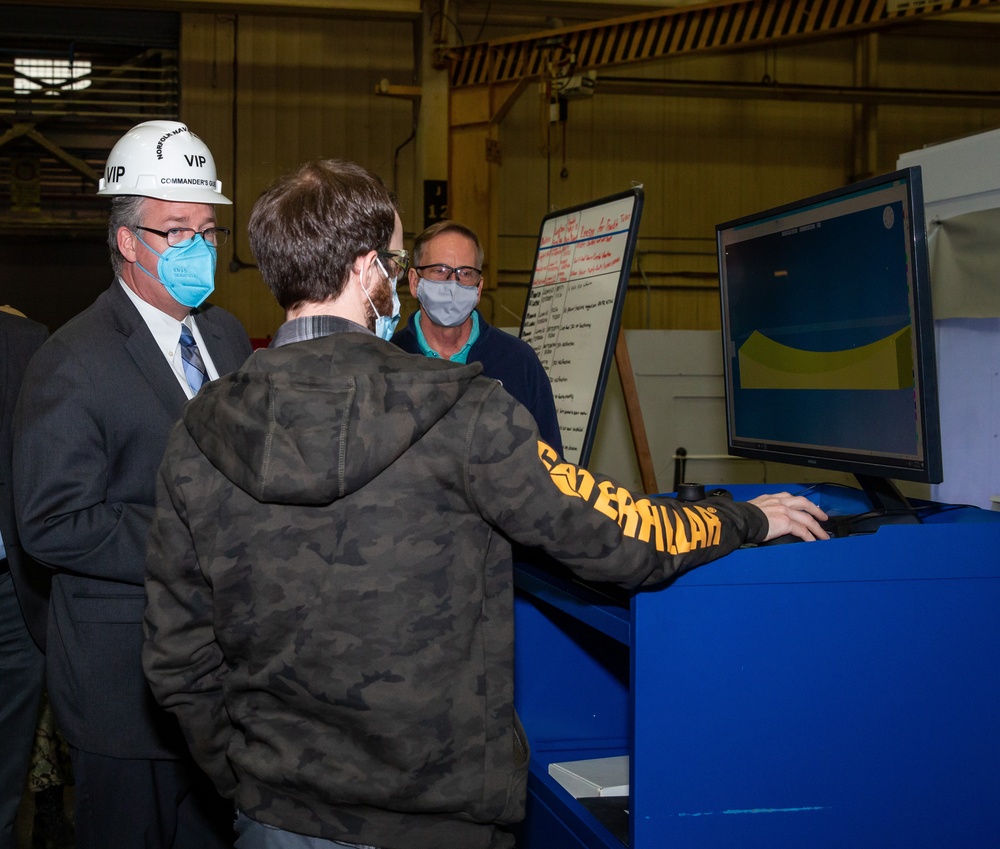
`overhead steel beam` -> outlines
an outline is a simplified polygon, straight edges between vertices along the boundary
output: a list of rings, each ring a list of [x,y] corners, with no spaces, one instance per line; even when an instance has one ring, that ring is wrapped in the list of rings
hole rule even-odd
[[[33,123],[17,123],[0,137],[0,147],[21,137],[25,137],[91,181],[96,183],[101,175],[82,159],[72,154],[53,142],[37,131]]]
[[[940,0],[902,4],[895,0],[727,0],[625,17],[593,24],[584,24],[516,38],[502,39],[440,50],[439,58],[448,68],[452,88],[544,78],[682,54],[730,51],[792,42],[850,32],[864,32],[944,14],[1000,6],[1000,0]]]
[[[992,109],[1000,108],[1000,91],[986,91],[978,92],[966,90],[877,88],[768,83],[742,83],[599,76],[594,83],[593,93],[640,96],[714,98],[737,100],[770,100],[927,107],[946,107]]]
[[[213,13],[323,16],[390,19],[417,19],[422,15],[420,0],[161,0],[154,5],[157,12],[188,12]],[[71,5],[78,7],[141,10],[150,10],[149,0],[79,0]],[[31,0],[33,6],[67,6],[67,0]],[[0,6],[24,4],[24,0],[13,2],[2,0]]]

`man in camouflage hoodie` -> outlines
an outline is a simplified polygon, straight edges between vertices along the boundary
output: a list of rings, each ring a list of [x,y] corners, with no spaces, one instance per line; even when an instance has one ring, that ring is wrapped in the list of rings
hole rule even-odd
[[[612,581],[630,587],[660,582],[750,542],[792,532],[806,539],[826,536],[816,521],[826,516],[805,499],[784,494],[743,503],[711,498],[695,505],[632,494],[610,479],[564,462],[539,436],[533,417],[475,364],[461,365],[407,354],[387,342],[396,277],[405,265],[401,226],[389,194],[379,179],[350,163],[329,160],[309,163],[269,188],[253,208],[249,238],[262,275],[288,316],[268,350],[256,352],[238,372],[208,385],[186,408],[162,461],[147,563],[144,667],[157,699],[178,717],[197,762],[237,807],[238,848],[372,846],[384,849],[480,849],[513,845],[505,826],[523,817],[528,747],[513,708],[513,583],[510,542],[540,547],[585,579]]]

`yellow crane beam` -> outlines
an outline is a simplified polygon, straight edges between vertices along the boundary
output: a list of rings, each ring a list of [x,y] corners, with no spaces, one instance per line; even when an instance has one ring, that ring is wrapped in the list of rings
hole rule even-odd
[[[437,58],[448,67],[451,88],[552,77],[554,69],[576,73],[604,67],[651,60],[674,55],[763,47],[843,33],[869,31],[942,14],[975,10],[1000,5],[1000,0],[734,0],[727,0],[646,13],[523,36],[441,49]]]

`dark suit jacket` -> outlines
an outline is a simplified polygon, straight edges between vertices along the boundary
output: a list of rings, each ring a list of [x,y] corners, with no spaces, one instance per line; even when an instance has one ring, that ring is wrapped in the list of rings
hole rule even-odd
[[[12,578],[22,613],[32,637],[41,649],[45,650],[46,611],[48,602],[50,573],[26,556],[21,546],[15,520],[12,482],[13,416],[23,376],[31,357],[48,336],[48,328],[36,322],[0,311],[0,528]]]
[[[49,609],[47,675],[50,700],[63,733],[73,747],[105,756],[124,758],[176,758],[186,751],[175,723],[152,699],[141,668],[142,625],[145,603],[143,583],[147,531],[155,504],[155,480],[170,429],[177,421],[187,398],[137,310],[117,281],[86,310],[54,333],[33,358],[23,383],[15,419],[14,482],[22,544],[36,559],[55,568]],[[249,339],[235,316],[209,305],[195,311],[195,319],[220,375],[238,368],[251,352]]]

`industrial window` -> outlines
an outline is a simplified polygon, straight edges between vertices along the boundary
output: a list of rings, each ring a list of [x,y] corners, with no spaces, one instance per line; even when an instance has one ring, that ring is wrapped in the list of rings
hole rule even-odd
[[[80,3],[57,7],[0,3],[0,237],[52,231],[79,233],[101,232],[106,228],[107,202],[95,194],[110,148],[130,127],[144,120],[178,118],[180,93],[178,53],[181,14],[174,12],[79,8]]]
[[[24,95],[41,92],[49,96],[58,96],[67,91],[78,91],[90,87],[91,62],[87,60],[76,61],[65,59],[35,58],[14,58],[14,95]]]

